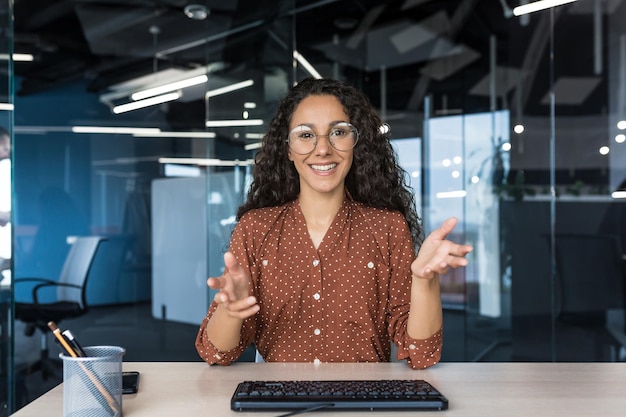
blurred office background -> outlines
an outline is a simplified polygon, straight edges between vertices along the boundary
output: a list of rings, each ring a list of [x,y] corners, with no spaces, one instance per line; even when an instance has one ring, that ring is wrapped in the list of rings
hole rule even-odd
[[[40,366],[42,333],[13,318],[14,304],[30,297],[31,289],[15,282],[22,277],[58,279],[74,236],[102,236],[86,286],[89,311],[81,317],[62,321],[59,327],[71,329],[83,345],[114,344],[126,347],[125,361],[195,361],[194,336],[212,298],[205,278],[219,274],[236,211],[250,178],[254,154],[277,102],[293,83],[309,75],[345,79],[366,92],[391,128],[391,135],[414,190],[427,233],[450,215],[461,219],[452,239],[474,244],[469,266],[441,278],[445,311],[444,361],[625,361],[624,287],[626,254],[626,0],[581,0],[516,17],[513,8],[531,2],[523,0],[266,0],[262,1],[180,0],[0,0],[0,123],[11,132],[12,156],[3,163],[13,191],[0,197],[3,206],[10,201],[11,222],[2,227],[2,255],[13,267],[3,270],[0,354],[2,414],[9,414],[60,382],[60,367]],[[58,350],[47,331],[48,357],[57,358]],[[162,102],[130,110],[127,105],[157,98]],[[151,89],[182,80],[185,84],[150,94]]]

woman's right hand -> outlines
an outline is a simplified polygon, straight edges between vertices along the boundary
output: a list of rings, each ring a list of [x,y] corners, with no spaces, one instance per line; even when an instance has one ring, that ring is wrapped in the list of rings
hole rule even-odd
[[[257,313],[260,308],[254,296],[249,295],[250,278],[247,272],[237,261],[233,253],[229,251],[224,254],[225,271],[223,275],[219,277],[210,277],[207,281],[208,286],[212,289],[219,290],[214,298],[221,308],[227,311],[229,316],[243,320]]]

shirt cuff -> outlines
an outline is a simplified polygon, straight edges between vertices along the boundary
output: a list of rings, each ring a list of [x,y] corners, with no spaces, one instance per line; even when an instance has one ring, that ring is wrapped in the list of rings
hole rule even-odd
[[[211,365],[229,365],[237,360],[245,350],[238,346],[228,351],[222,351],[215,347],[205,334],[202,334],[201,339],[196,342],[196,346],[198,353],[202,359]]]
[[[413,339],[407,335],[405,342],[398,350],[398,359],[406,359],[410,367],[414,369],[424,369],[434,365],[440,361],[441,355],[443,336],[443,330],[442,328],[426,339]]]

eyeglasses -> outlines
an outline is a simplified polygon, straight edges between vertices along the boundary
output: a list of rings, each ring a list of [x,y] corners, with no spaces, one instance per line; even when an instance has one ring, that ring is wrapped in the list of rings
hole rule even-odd
[[[328,137],[330,143],[337,151],[348,151],[354,147],[358,140],[358,131],[352,124],[345,122],[340,122],[332,126],[328,134],[324,135],[317,134],[310,126],[304,125],[300,125],[294,128],[289,134],[287,141],[291,150],[296,153],[304,155],[312,152],[315,148],[319,137]]]

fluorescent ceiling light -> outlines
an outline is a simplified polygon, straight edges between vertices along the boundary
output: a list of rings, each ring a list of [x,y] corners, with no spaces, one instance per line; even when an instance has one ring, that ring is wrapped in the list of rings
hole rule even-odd
[[[192,86],[208,82],[208,76],[205,74],[197,76],[170,83],[156,87],[137,92],[132,94],[131,97],[132,100],[140,100],[173,91]]]
[[[100,95],[100,101],[110,107],[112,107],[114,101],[130,96],[135,93],[144,91],[181,81],[203,76],[208,75],[224,68],[225,64],[216,62],[208,65],[199,67],[192,70],[182,70],[170,68],[135,78],[110,86],[109,91]]]
[[[223,94],[241,89],[251,86],[255,83],[252,79],[236,83],[226,86],[212,90],[206,92],[205,97],[207,99],[211,97]]]
[[[14,132],[18,133],[29,134],[46,134],[50,132],[70,132],[71,128],[66,126],[62,127],[56,126],[14,126]]]
[[[246,139],[263,139],[264,135],[264,133],[246,133],[245,136]]]
[[[436,193],[436,197],[440,199],[453,198],[462,198],[466,197],[467,193],[465,190],[457,190],[459,191],[442,192]]]
[[[215,132],[197,131],[162,131],[158,128],[113,127],[93,126],[80,126],[66,127],[44,126],[16,126],[14,130],[19,133],[32,134],[42,134],[52,132],[65,132],[70,131],[74,133],[120,134],[129,134],[138,137],[143,137],[198,138],[214,138],[217,136]]]
[[[124,104],[116,106],[112,109],[113,113],[117,114],[141,108],[159,104],[167,102],[176,100],[181,97],[181,92],[174,92],[142,100]]]
[[[513,9],[513,13],[515,16],[519,16],[542,10],[553,7],[558,6],[576,1],[577,0],[541,0],[531,3],[518,6]]]
[[[150,133],[152,134],[160,132],[160,129],[156,128],[143,128],[121,127],[111,127],[89,126],[73,126],[71,129],[72,132],[77,133],[91,133],[114,134],[129,134]]]
[[[167,177],[198,177],[202,175],[201,167],[193,166],[186,166],[179,164],[165,164],[164,169],[164,175]]]
[[[305,69],[310,75],[317,79],[321,79],[322,77],[316,69],[297,51],[295,50],[294,49],[293,56]]]
[[[249,126],[256,126],[261,125],[264,123],[262,119],[243,119],[241,120],[222,120],[206,121],[205,123],[206,127],[228,127]]]
[[[167,137],[190,138],[215,138],[216,134],[214,132],[210,132],[188,131],[187,132],[181,131],[161,131],[153,133],[138,133],[133,136],[140,137]]]
[[[34,60],[34,56],[31,54],[16,53],[12,54],[13,61],[20,62],[30,62]],[[0,60],[8,60],[10,55],[6,54],[0,54]]]
[[[14,110],[14,105],[11,103],[0,103],[0,110],[5,110],[10,111]]]
[[[13,55],[13,59],[14,61],[23,62],[31,62],[34,60],[34,56],[32,54],[14,53]]]
[[[257,143],[253,143],[245,145],[244,148],[246,150],[252,150],[261,148],[262,144],[262,142],[255,142]]]
[[[626,191],[625,191],[617,190],[619,191],[614,191],[611,195],[612,198],[617,199],[626,199]]]
[[[158,162],[162,164],[186,164],[190,165],[213,166],[241,166],[254,165],[254,159],[240,160],[231,160],[233,161],[216,159],[200,158],[159,158]]]

